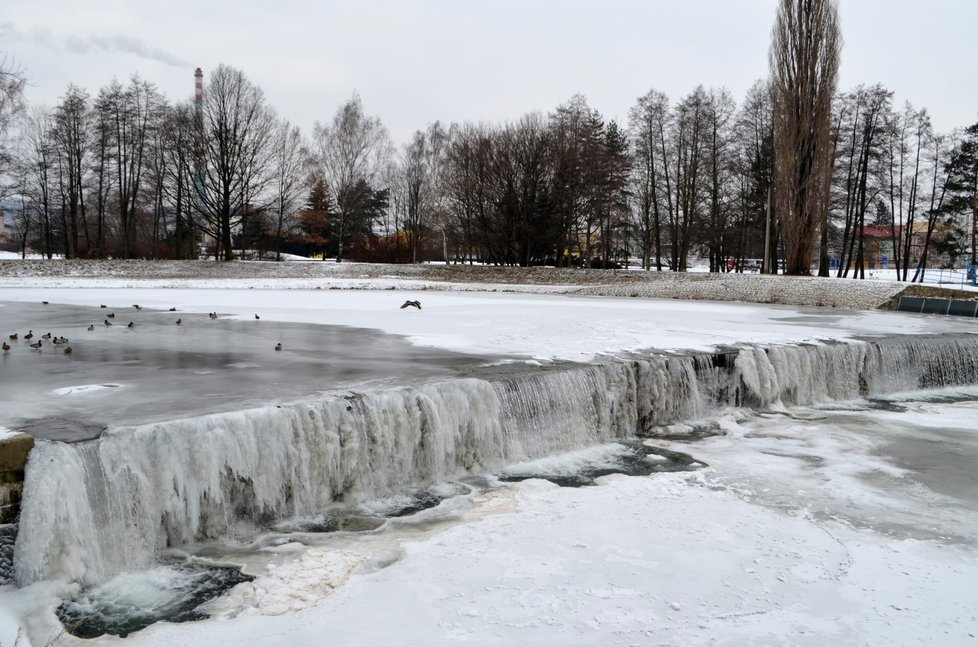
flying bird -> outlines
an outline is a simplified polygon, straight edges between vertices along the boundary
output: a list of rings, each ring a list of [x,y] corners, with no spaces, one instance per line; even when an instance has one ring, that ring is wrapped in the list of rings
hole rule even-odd
[[[127,326],[129,328],[133,328],[134,326],[134,322],[130,321]]]
[[[283,348],[281,343],[277,343],[275,347],[276,352],[277,351],[281,351],[282,349]]]
[[[416,300],[408,300],[399,308],[403,309],[409,307],[414,307],[420,310],[421,306],[420,301]]]

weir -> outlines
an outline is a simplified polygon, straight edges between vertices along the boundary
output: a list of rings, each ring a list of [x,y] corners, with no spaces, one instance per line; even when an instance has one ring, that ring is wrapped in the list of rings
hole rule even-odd
[[[738,347],[712,353],[638,355],[585,365],[554,367],[528,374],[470,378],[110,430],[97,439],[71,444],[39,440],[29,461],[15,554],[15,574],[19,585],[60,577],[94,586],[123,571],[150,567],[164,548],[233,534],[240,523],[262,526],[282,518],[313,515],[338,502],[350,503],[558,452],[632,436],[655,436],[663,425],[706,417],[718,408],[733,406],[759,409],[978,382],[978,335],[898,337],[795,345]]]

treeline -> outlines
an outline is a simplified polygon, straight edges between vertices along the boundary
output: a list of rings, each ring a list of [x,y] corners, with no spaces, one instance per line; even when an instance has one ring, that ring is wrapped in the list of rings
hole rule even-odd
[[[654,89],[638,99],[623,123],[605,117],[577,95],[547,114],[528,114],[506,124],[432,124],[396,149],[379,118],[368,115],[356,94],[307,137],[270,107],[261,90],[236,69],[221,65],[208,76],[202,105],[168,101],[150,81],[134,77],[125,84],[114,81],[94,94],[71,85],[53,109],[18,104],[20,78],[7,68],[0,117],[4,209],[12,216],[16,248],[69,257],[234,258],[241,250],[271,259],[281,252],[354,260],[619,267],[630,261],[648,269],[684,271],[693,260],[706,259],[712,272],[743,268],[766,256],[770,268],[783,256],[782,225],[772,193],[775,156],[772,96],[765,82],[757,82],[738,104],[727,90],[698,87],[675,102]],[[890,255],[905,281],[930,262],[957,263],[973,251],[978,124],[952,134],[935,134],[926,111],[909,105],[894,108],[890,90],[872,85],[836,95],[832,110],[832,182],[814,262],[822,274],[860,272],[874,256]]]

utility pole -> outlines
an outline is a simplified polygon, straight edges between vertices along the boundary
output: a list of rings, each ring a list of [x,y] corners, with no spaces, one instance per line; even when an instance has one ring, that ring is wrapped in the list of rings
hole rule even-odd
[[[762,265],[762,274],[774,274],[777,272],[771,270],[770,247],[770,232],[771,210],[771,187],[769,186],[767,190],[766,209],[765,235],[764,244],[764,255]]]

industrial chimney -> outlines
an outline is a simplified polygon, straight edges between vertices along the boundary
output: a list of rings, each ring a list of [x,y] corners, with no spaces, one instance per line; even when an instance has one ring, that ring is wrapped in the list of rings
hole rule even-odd
[[[202,69],[198,67],[195,71],[195,107],[199,115],[202,110],[203,104],[203,74]]]

